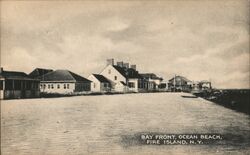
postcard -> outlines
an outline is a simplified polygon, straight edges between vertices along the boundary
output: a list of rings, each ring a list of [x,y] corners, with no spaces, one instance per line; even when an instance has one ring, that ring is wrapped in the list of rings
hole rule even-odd
[[[0,4],[1,9],[0,28],[1,32],[0,75],[1,133],[1,155],[65,155],[106,154],[110,155],[179,154],[250,154],[250,81],[249,32],[250,0],[144,0],[98,0],[94,1],[82,0],[69,1],[65,0],[15,0],[11,1],[3,0]]]

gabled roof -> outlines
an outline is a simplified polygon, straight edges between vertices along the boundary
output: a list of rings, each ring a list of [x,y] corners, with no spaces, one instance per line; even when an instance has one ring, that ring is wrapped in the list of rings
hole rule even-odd
[[[107,78],[102,75],[98,74],[92,74],[98,81],[103,82],[110,83],[110,82]]]
[[[75,82],[91,82],[91,81],[77,74],[67,70],[55,70],[57,71],[50,72],[44,75],[39,77],[40,80],[41,78],[41,81],[60,81],[65,82],[63,81],[68,82],[66,81]]]
[[[114,65],[113,66],[120,74],[126,78],[143,78],[139,75],[138,71],[135,70],[131,68],[127,68]]]
[[[187,82],[193,82],[185,77],[181,76],[176,76],[172,78],[168,81],[171,81],[175,79],[173,78],[179,78]]]
[[[37,68],[35,69],[28,75],[33,78],[38,78],[38,77],[46,74],[53,71],[52,69],[45,69],[41,68]]]
[[[1,71],[0,76],[0,77],[8,79],[23,80],[36,80],[34,79],[29,77],[26,73],[22,72],[12,71]]]
[[[153,73],[143,73],[139,74],[144,78],[149,79],[149,78],[151,79],[155,79],[164,80],[160,77],[159,77]]]

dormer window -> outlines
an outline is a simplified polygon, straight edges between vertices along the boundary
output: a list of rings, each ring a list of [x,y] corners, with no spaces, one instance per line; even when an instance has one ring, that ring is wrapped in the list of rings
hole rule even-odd
[[[109,68],[108,73],[111,74],[111,70]]]

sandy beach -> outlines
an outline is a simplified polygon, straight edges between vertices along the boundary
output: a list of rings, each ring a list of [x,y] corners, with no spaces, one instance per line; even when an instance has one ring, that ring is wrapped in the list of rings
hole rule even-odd
[[[48,155],[91,154],[247,154],[250,150],[250,120],[249,116],[226,108],[201,98],[183,98],[184,93],[149,93],[145,94],[104,95],[96,96],[81,96],[58,98],[52,98],[12,100],[1,100],[1,150],[3,155],[17,155],[21,154],[36,155]],[[218,133],[225,137],[221,144],[215,145],[143,145],[138,143],[137,135],[143,133],[182,134]]]

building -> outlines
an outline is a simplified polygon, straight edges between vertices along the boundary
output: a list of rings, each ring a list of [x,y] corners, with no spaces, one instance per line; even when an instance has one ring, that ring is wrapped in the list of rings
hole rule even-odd
[[[40,97],[40,92],[39,87],[40,81],[37,79],[30,78],[27,74],[23,72],[9,71],[4,71],[3,68],[1,68],[0,73],[0,98],[3,99],[10,99],[29,98],[33,98]]]
[[[159,89],[160,84],[162,88],[164,86],[162,85],[161,84],[162,80],[163,80],[162,78],[157,76],[153,73],[141,73],[140,76],[143,77],[144,81],[146,81],[146,85],[145,88],[149,91],[159,90]]]
[[[199,82],[201,86],[201,89],[204,90],[211,90],[212,89],[212,85],[210,81],[204,80],[203,80]]]
[[[41,68],[37,68],[35,69],[28,75],[32,78],[36,78],[41,77],[41,76],[53,71],[52,69],[45,69]]]
[[[93,74],[88,77],[88,78],[91,82],[92,80],[91,85],[91,91],[94,92],[110,92],[111,90],[111,82],[106,78],[102,75],[97,74]]]
[[[137,92],[141,89],[143,88],[143,79],[140,75],[138,71],[136,69],[136,65],[131,65],[129,68],[129,63],[119,62],[118,61],[116,65],[114,65],[114,59],[108,59],[107,61],[107,65],[103,71],[100,74],[107,78],[111,83],[112,91],[119,92]]]
[[[165,92],[168,91],[169,91],[168,85],[168,81],[161,81],[161,82],[158,86],[158,90],[161,91]]]
[[[40,84],[40,88],[41,92],[46,93],[66,94],[70,94],[80,92],[87,92],[91,90],[91,81],[85,78],[70,71],[66,70],[55,70],[57,71],[50,72],[44,75],[39,77],[40,81],[41,80]]]
[[[192,88],[192,81],[189,80],[185,77],[181,76],[177,76],[175,75],[174,77],[169,80],[168,87],[170,90],[171,91],[179,91],[190,92]]]
[[[190,91],[194,94],[198,94],[206,92],[210,92],[212,90],[212,86],[210,81],[202,80],[204,81],[197,81],[192,83],[192,91]]]

